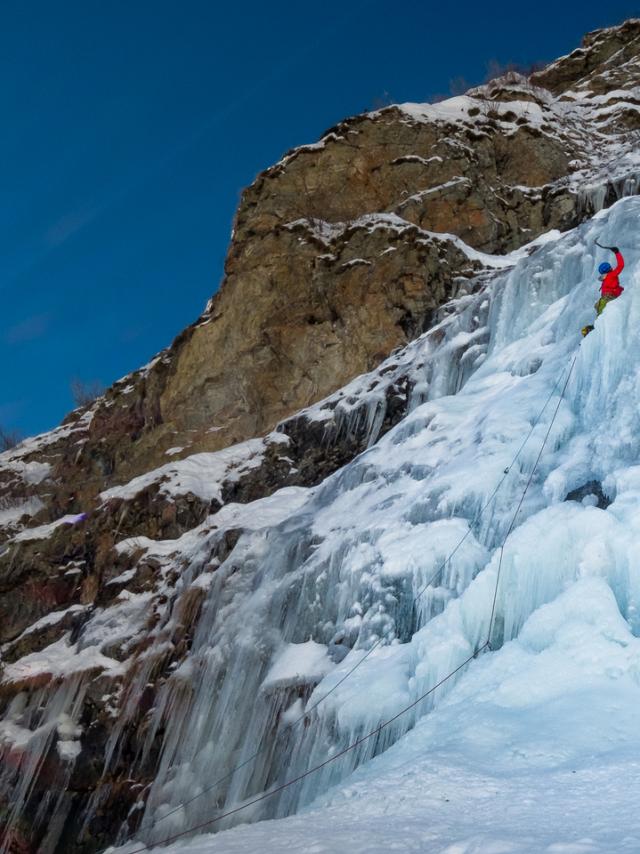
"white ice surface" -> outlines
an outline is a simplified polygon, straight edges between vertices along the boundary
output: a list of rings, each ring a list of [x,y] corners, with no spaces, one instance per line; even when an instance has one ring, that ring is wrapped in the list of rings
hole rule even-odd
[[[640,252],[634,246],[640,199],[627,199],[568,236],[550,240],[494,283],[487,322],[491,333],[485,358],[455,394],[436,393],[353,463],[327,481],[273,531],[247,536],[215,574],[194,644],[192,667],[205,668],[187,708],[179,711],[170,685],[157,710],[171,709],[165,760],[151,793],[145,821],[156,820],[155,841],[214,816],[221,808],[205,795],[212,781],[269,737],[277,707],[254,703],[238,716],[243,696],[255,696],[265,673],[277,672],[284,644],[347,645],[352,651],[331,669],[300,708],[320,702],[304,723],[279,736],[287,751],[271,759],[270,772],[261,758],[234,776],[222,808],[232,808],[262,791],[265,778],[279,784],[332,756],[394,716],[374,757],[372,741],[242,815],[244,821],[299,811],[293,818],[222,830],[217,836],[176,844],[171,851],[326,851],[531,852],[635,852],[640,850],[640,826],[635,807],[640,785],[640,575],[638,568],[640,474],[640,351],[634,331],[640,325]],[[583,342],[579,328],[592,317],[598,287],[593,271],[603,256],[593,238],[626,245],[625,296],[609,307]],[[407,715],[401,712],[486,641],[498,567],[501,573],[491,637],[496,652],[486,652]],[[600,481],[613,502],[606,510],[565,499],[568,492],[592,480]],[[548,429],[549,439],[501,561],[500,546]],[[434,585],[429,580],[464,536],[465,540]],[[373,644],[380,644],[343,684],[339,681]],[[478,520],[478,512],[504,476],[499,494]],[[470,340],[452,326],[449,334],[465,348]],[[562,401],[558,391],[577,357]],[[201,793],[187,808],[179,806],[190,793]],[[531,434],[515,465],[512,458]]]
[[[452,854],[633,854],[640,849],[640,815],[636,807],[640,784],[640,729],[637,722],[640,699],[640,640],[632,635],[607,584],[599,578],[587,577],[532,614],[518,637],[498,652],[478,659],[441,705],[384,754],[372,760],[296,816],[239,827],[149,851],[171,854],[237,854],[248,851],[329,854],[382,854],[389,851]],[[119,848],[124,854],[137,846]]]
[[[178,539],[161,543],[138,537],[119,544],[119,550],[156,558],[159,580],[178,569],[179,584],[201,586],[205,595],[189,658],[159,686],[139,761],[162,739],[161,761],[149,793],[143,824],[152,825],[155,844],[337,756],[336,761],[221,824],[220,835],[178,845],[175,850],[343,851],[530,852],[638,852],[637,808],[639,747],[640,514],[640,250],[635,246],[640,199],[625,199],[569,235],[552,235],[450,306],[436,327],[388,363],[389,375],[410,377],[421,389],[406,389],[409,414],[382,438],[373,428],[370,449],[312,490],[289,489],[248,505],[230,504]],[[9,679],[127,667],[102,651],[141,632],[152,595],[123,592],[113,607],[97,610],[73,646],[66,638],[9,666]],[[596,321],[594,333],[582,341],[579,329],[592,318],[598,285],[594,271],[605,256],[594,239],[625,246],[624,294]],[[108,743],[106,775],[150,670],[171,634],[171,622],[150,641]],[[385,391],[372,374],[351,383],[348,400],[368,402],[374,425]],[[569,491],[599,481],[611,505],[566,501]],[[58,722],[80,694],[67,685],[45,719]],[[490,638],[493,646],[425,699],[419,699]],[[28,739],[16,707],[3,725],[4,740]],[[540,453],[540,459],[517,519],[512,517]],[[276,817],[278,821],[234,829],[230,823]],[[318,421],[337,416],[325,400],[317,409]],[[216,551],[230,531],[234,546]],[[41,720],[39,697],[28,712]],[[496,591],[495,623],[489,623]]]
[[[286,645],[271,667],[262,684],[263,689],[289,686],[311,682],[319,682],[332,668],[332,663],[328,656],[326,646],[310,640],[303,643]]]

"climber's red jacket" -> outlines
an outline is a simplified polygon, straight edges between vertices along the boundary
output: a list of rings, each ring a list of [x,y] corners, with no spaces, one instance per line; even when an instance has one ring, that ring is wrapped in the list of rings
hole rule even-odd
[[[601,287],[601,294],[603,297],[616,298],[622,294],[624,288],[620,286],[619,279],[619,275],[624,267],[624,260],[621,252],[616,252],[615,255],[617,263],[616,267],[605,274]]]

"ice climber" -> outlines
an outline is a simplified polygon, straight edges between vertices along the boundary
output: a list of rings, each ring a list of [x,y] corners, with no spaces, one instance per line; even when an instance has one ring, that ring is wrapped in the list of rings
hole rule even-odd
[[[619,275],[624,268],[624,259],[618,247],[614,246],[602,246],[598,244],[602,248],[609,249],[614,253],[616,261],[616,265],[613,269],[610,263],[606,262],[601,263],[598,268],[599,277],[602,283],[601,288],[601,296],[594,306],[598,317],[603,312],[607,304],[621,295],[624,289],[620,284],[619,279]],[[593,325],[587,325],[582,330],[583,337],[593,330]]]

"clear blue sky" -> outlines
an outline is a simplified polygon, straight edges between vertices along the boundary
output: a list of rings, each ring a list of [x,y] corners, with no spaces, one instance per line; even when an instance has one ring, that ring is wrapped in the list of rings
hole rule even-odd
[[[54,426],[71,407],[70,379],[109,383],[146,362],[197,316],[219,284],[233,215],[242,188],[290,147],[313,140],[341,118],[370,108],[383,99],[423,101],[448,92],[452,78],[463,77],[471,84],[483,81],[488,63],[547,61],[576,47],[584,31],[617,23],[634,14],[636,3],[621,0],[508,3],[349,0],[313,2],[218,3],[213,0],[68,0],[39,2],[0,0],[0,112],[3,128],[0,138],[0,425],[30,434]]]

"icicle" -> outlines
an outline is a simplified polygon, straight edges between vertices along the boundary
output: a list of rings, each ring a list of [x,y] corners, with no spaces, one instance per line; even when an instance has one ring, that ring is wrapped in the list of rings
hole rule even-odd
[[[400,375],[415,384],[408,413],[400,423],[272,523],[256,503],[254,528],[244,532],[213,574],[196,627],[190,657],[160,684],[134,773],[161,744],[159,764],[142,819],[141,838],[152,843],[241,804],[335,754],[405,708],[472,655],[491,636],[493,648],[521,641],[533,656],[563,624],[564,613],[576,620],[581,596],[589,596],[589,619],[605,620],[613,638],[622,637],[619,618],[640,631],[640,581],[635,570],[639,528],[640,474],[631,470],[640,455],[640,351],[632,331],[640,325],[640,290],[632,286],[640,270],[640,252],[633,248],[640,201],[629,198],[571,234],[549,240],[509,269],[482,283],[483,290],[461,299],[435,332],[396,355],[387,372],[361,379],[335,405],[336,428],[349,435],[372,436],[380,429],[380,402]],[[456,676],[380,733],[300,783],[219,825],[291,813],[402,737],[455,687]],[[587,340],[580,340],[579,326],[594,313],[594,239],[628,244],[625,297],[609,305]],[[122,719],[107,748],[108,764],[117,759],[122,729],[135,713],[135,697],[168,637],[159,630],[122,698]],[[594,479],[611,478],[612,505],[605,511],[565,499],[570,469]],[[202,528],[185,577],[195,578],[221,533]],[[65,705],[55,718],[67,733],[77,720]],[[558,386],[576,354],[575,370],[562,398]],[[501,565],[494,623],[489,620]],[[294,658],[298,669],[282,665]]]
[[[10,852],[13,841],[20,839],[20,824],[25,821],[35,830],[48,828],[48,840],[53,848],[62,829],[64,815],[60,811],[74,763],[79,751],[78,739],[82,732],[78,724],[88,684],[85,676],[74,676],[53,688],[45,687],[29,692],[25,690],[12,699],[0,727],[0,800],[10,806],[3,821],[2,852]]]

